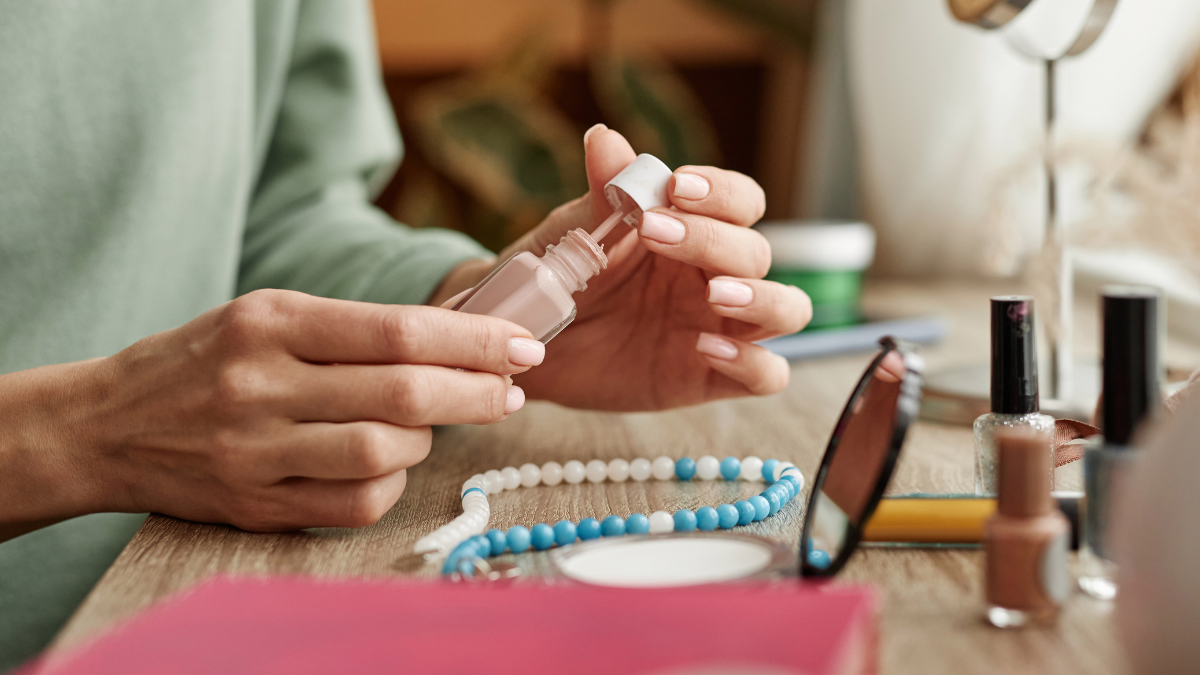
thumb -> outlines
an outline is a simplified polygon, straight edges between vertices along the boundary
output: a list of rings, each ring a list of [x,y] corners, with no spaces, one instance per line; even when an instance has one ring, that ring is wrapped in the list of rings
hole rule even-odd
[[[521,251],[530,251],[539,256],[544,253],[546,245],[557,243],[570,229],[581,228],[591,233],[612,211],[603,194],[604,186],[635,159],[636,155],[628,141],[619,133],[598,123],[584,134],[585,163],[588,179],[589,193],[560,206],[550,213],[544,221],[501,252],[499,259],[504,260]]]
[[[600,218],[607,217],[611,210],[603,194],[603,187],[636,158],[636,154],[627,140],[619,132],[609,129],[605,125],[597,124],[588,130],[584,136],[585,162],[589,186],[589,193],[595,216]]]

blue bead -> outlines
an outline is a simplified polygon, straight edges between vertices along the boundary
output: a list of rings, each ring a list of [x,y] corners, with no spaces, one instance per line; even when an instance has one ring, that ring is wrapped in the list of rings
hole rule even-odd
[[[831,563],[831,559],[828,553],[819,549],[812,549],[807,555],[809,564],[819,569],[826,569]]]
[[[781,499],[781,506],[790,501],[793,495],[792,486],[784,480],[771,485],[769,489],[773,489],[779,492]]]
[[[790,500],[791,494],[790,490],[786,487],[782,485],[777,485],[769,487],[765,492],[770,492],[775,494],[779,502],[779,509]]]
[[[625,521],[625,530],[627,534],[645,534],[649,532],[649,522],[648,517],[640,513],[633,513]]]
[[[549,548],[553,545],[555,537],[553,528],[545,523],[537,523],[531,529],[531,544],[534,549],[539,550],[545,550]]]
[[[624,536],[626,525],[624,519],[615,515],[608,515],[601,523],[601,532],[602,536],[607,537]]]
[[[561,520],[553,526],[555,544],[561,546],[565,546],[572,543],[576,538],[577,534],[576,527],[573,523],[567,520]]]
[[[490,556],[491,546],[490,540],[485,535],[474,535],[467,540],[471,547],[470,552],[475,556],[485,558]]]
[[[674,530],[678,532],[690,532],[695,530],[697,525],[697,519],[695,513],[687,509],[680,509],[674,515]]]
[[[596,539],[601,536],[601,524],[596,518],[587,518],[580,521],[577,526],[577,535],[579,539],[584,541]]]
[[[782,503],[778,491],[769,489],[760,494],[768,503],[769,507],[769,511],[768,515],[774,515],[779,509]]]
[[[505,534],[502,530],[496,529],[492,529],[486,535],[490,543],[490,555],[494,556],[501,555],[504,551],[507,545],[507,539]]]
[[[800,485],[798,479],[791,475],[788,475],[781,479],[781,482],[787,485],[793,494],[793,498],[799,495],[800,491]]]
[[[469,576],[473,575],[475,568],[474,558],[461,558],[457,564],[457,571],[465,576]]]
[[[718,526],[722,529],[730,529],[738,524],[740,516],[738,509],[733,504],[721,504],[716,509],[718,516]]]
[[[690,458],[685,457],[676,461],[675,468],[675,472],[678,479],[682,481],[690,481],[694,476],[696,472],[696,462]]]
[[[754,521],[761,521],[770,515],[770,503],[763,496],[753,496],[748,500],[755,510]]]
[[[717,528],[719,521],[719,516],[717,510],[710,506],[704,506],[697,510],[695,514],[697,529],[701,531],[711,531]]]
[[[776,459],[769,459],[764,461],[761,473],[764,480],[768,482],[774,482],[774,472],[780,461]]]
[[[732,481],[737,479],[740,473],[740,460],[731,456],[722,460],[720,464],[720,472],[723,478],[728,481]]]
[[[507,532],[507,539],[508,549],[514,553],[520,553],[525,551],[530,547],[531,541],[531,534],[529,530],[523,526],[517,526],[510,528]]]
[[[734,506],[738,513],[737,525],[745,525],[753,522],[756,518],[756,509],[750,501],[742,500],[735,503]]]

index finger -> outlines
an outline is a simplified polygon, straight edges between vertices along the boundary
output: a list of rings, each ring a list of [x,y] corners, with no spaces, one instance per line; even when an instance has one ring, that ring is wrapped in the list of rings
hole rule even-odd
[[[675,207],[693,214],[702,215],[726,222],[747,227],[761,219],[765,211],[765,193],[755,180],[741,173],[707,166],[682,166],[674,172],[668,186],[668,193],[672,203]]]
[[[299,359],[314,363],[437,365],[505,375],[521,372],[540,363],[544,355],[544,346],[532,338],[530,332],[517,324],[498,318],[423,306],[386,305],[320,298],[290,293],[274,310],[282,316],[276,327],[277,338],[284,348]]]

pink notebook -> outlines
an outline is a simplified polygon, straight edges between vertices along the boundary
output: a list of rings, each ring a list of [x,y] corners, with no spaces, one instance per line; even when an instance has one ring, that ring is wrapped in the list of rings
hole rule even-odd
[[[39,674],[149,674],[465,673],[489,675],[541,673],[604,674],[615,673],[708,674],[725,672],[749,674],[802,673],[812,675],[875,672],[875,627],[872,595],[865,590],[782,583],[661,590],[622,590],[575,586],[329,581],[295,578],[255,579],[218,578],[154,607],[88,645],[66,655],[30,665],[27,672]]]

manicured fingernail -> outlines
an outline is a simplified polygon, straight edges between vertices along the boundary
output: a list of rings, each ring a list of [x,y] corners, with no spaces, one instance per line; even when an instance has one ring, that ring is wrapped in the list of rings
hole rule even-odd
[[[700,333],[696,346],[697,351],[706,355],[724,360],[734,360],[738,355],[739,351],[737,346],[729,340],[721,336],[709,333]]]
[[[510,339],[508,346],[508,359],[512,364],[520,366],[536,366],[542,363],[545,353],[545,346],[540,341],[518,337]]]
[[[753,300],[753,289],[748,285],[740,282],[729,280],[711,279],[708,285],[708,302],[715,304],[733,307],[743,307],[749,305]]]
[[[608,127],[602,123],[598,123],[589,128],[585,133],[583,139],[583,143],[586,150],[590,136],[596,131],[600,129],[608,129]]]
[[[675,180],[674,189],[674,196],[684,199],[693,200],[698,200],[707,197],[711,188],[710,183],[704,177],[693,174],[685,173],[674,173]]]
[[[678,244],[685,238],[686,230],[682,222],[674,218],[658,213],[648,212],[643,214],[640,233],[645,237],[664,244]]]
[[[514,385],[509,387],[507,394],[507,399],[505,409],[505,414],[510,414],[520,409],[523,405],[525,401],[525,395],[521,387]]]

